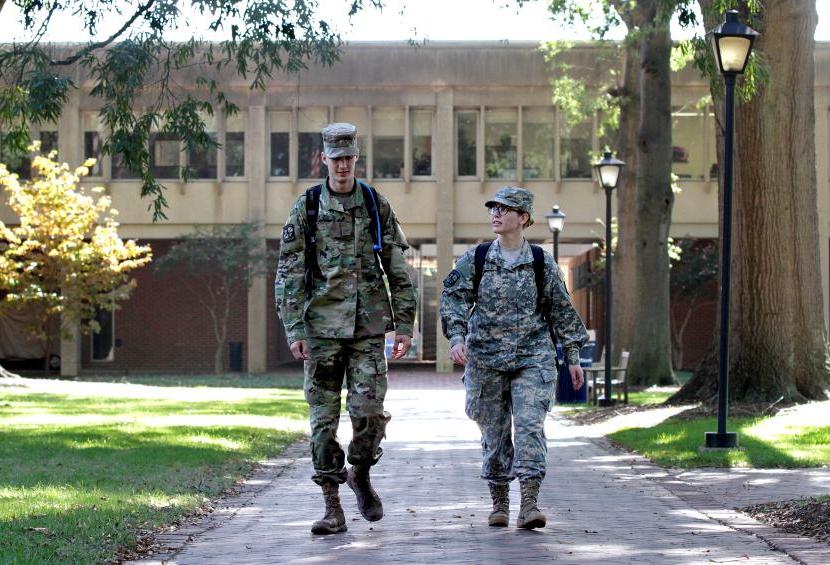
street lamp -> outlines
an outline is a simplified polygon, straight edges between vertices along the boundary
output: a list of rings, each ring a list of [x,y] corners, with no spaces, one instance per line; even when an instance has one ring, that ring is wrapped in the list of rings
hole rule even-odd
[[[611,394],[611,356],[612,288],[611,249],[612,245],[611,222],[611,196],[613,189],[617,186],[621,170],[625,163],[613,157],[611,152],[606,151],[602,160],[593,165],[602,186],[605,190],[606,196],[606,210],[605,267],[605,373],[604,398],[598,399],[598,406],[610,406],[614,404]]]
[[[566,216],[566,214],[560,211],[559,206],[554,206],[551,212],[545,216],[547,220],[549,229],[553,235],[553,254],[555,262],[558,266],[558,255],[559,233],[563,230]]]
[[[720,315],[718,399],[718,415],[717,432],[705,432],[705,447],[710,448],[736,448],[738,444],[738,435],[734,432],[726,432],[728,385],[729,294],[730,288],[731,232],[733,170],[734,96],[736,76],[744,72],[755,38],[759,35],[756,31],[740,22],[736,10],[726,11],[724,22],[711,33],[713,47],[720,71],[725,81],[725,125],[724,136],[725,140],[723,190],[723,213],[721,241],[722,245]]]

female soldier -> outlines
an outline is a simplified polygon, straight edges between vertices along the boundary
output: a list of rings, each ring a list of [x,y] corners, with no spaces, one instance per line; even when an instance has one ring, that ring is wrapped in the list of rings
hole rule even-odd
[[[533,193],[523,188],[508,186],[500,189],[486,204],[495,241],[479,245],[463,254],[445,280],[441,304],[442,329],[450,342],[450,356],[455,363],[465,366],[466,414],[479,425],[482,436],[483,461],[481,477],[488,482],[494,508],[488,519],[489,526],[507,526],[509,519],[509,482],[518,477],[521,489],[521,505],[516,527],[529,529],[543,527],[547,520],[537,505],[539,487],[545,475],[546,445],[544,421],[553,399],[555,379],[554,348],[551,337],[552,328],[566,352],[574,389],[580,389],[585,381],[579,362],[579,349],[588,336],[584,325],[571,303],[552,256],[525,241],[523,231],[532,224]]]

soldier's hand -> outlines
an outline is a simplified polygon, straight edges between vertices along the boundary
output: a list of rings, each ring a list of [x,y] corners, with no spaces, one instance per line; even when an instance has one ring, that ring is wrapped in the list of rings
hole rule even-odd
[[[411,337],[406,335],[395,334],[395,341],[393,347],[392,358],[397,359],[402,358],[409,350],[411,346]]]
[[[307,342],[306,340],[299,340],[290,344],[290,350],[294,358],[298,360],[306,360],[310,359],[310,353]]]
[[[579,365],[569,365],[570,376],[572,380],[573,388],[576,391],[581,389],[584,384],[584,373],[582,367]]]
[[[450,352],[450,356],[453,361],[458,365],[465,366],[467,362],[467,349],[465,343],[459,343],[451,348]]]

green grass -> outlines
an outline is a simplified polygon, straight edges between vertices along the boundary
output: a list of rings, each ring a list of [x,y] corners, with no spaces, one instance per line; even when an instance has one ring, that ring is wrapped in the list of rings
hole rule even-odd
[[[673,394],[672,392],[660,392],[647,390],[636,392],[629,392],[629,404],[636,405],[661,404]]]
[[[130,548],[141,532],[172,523],[228,488],[260,461],[275,455],[302,435],[307,409],[300,390],[266,389],[148,389],[144,391],[154,398],[93,397],[0,390],[0,563],[87,563],[108,561],[120,548]]]
[[[206,375],[200,374],[188,375],[144,374],[134,375],[84,376],[82,380],[95,382],[128,383],[165,387],[222,387],[245,388],[302,388],[303,382],[302,369],[298,370],[264,374],[230,373],[216,375],[212,374]]]
[[[817,427],[806,425],[797,426],[784,424],[771,417],[759,418],[729,419],[729,431],[738,431],[741,450],[717,451],[700,451],[706,432],[717,431],[716,418],[689,420],[671,419],[651,428],[629,429],[610,434],[611,439],[629,449],[640,453],[659,465],[669,467],[722,467],[793,468],[826,465],[830,459],[830,426]]]

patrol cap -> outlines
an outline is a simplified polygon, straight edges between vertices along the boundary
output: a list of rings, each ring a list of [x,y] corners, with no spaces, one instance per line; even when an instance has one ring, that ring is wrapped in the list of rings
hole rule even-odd
[[[325,126],[321,131],[323,142],[323,146],[325,155],[330,158],[336,158],[346,156],[357,156],[359,152],[357,145],[357,127],[350,123],[332,123]]]
[[[493,198],[487,201],[484,205],[488,208],[498,204],[510,207],[527,213],[530,217],[525,227],[529,227],[534,223],[533,216],[533,203],[534,197],[533,193],[526,189],[521,187],[511,186],[504,186],[497,191]]]

